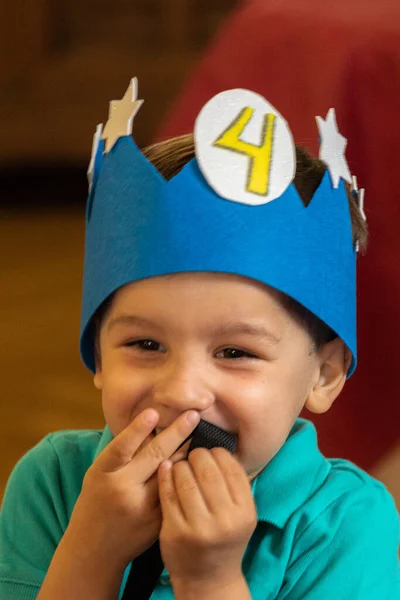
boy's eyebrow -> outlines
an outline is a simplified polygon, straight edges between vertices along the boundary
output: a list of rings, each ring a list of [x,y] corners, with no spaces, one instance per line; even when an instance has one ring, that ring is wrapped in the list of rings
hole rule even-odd
[[[151,321],[143,317],[135,315],[121,315],[111,320],[107,327],[108,332],[113,328],[118,325],[130,325],[145,326],[149,327],[150,326],[154,328],[155,324]]]
[[[218,326],[212,329],[211,334],[215,337],[220,337],[233,334],[240,335],[246,335],[259,338],[264,339],[273,344],[278,344],[282,338],[276,335],[269,330],[261,323],[254,324],[249,322],[241,321],[231,321],[231,322]],[[108,332],[117,325],[132,325],[148,327],[156,327],[160,329],[160,326],[145,318],[135,315],[121,315],[111,320],[107,328]]]
[[[219,326],[213,330],[213,334],[218,337],[231,334],[244,335],[266,339],[273,344],[278,344],[283,339],[276,335],[266,328],[262,323],[254,324],[243,321],[231,321],[229,323]]]

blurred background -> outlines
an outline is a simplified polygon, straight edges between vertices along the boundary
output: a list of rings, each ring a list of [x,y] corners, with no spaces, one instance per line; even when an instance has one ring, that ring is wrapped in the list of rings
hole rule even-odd
[[[78,345],[84,238],[84,214],[87,189],[86,171],[96,124],[107,120],[109,100],[122,98],[132,75],[139,78],[139,97],[146,100],[134,125],[135,138],[140,146],[191,130],[196,115],[203,104],[218,91],[233,87],[247,87],[264,95],[287,117],[296,140],[316,153],[318,140],[314,117],[335,105],[340,131],[349,139],[348,160],[362,187],[366,187],[366,210],[371,232],[370,250],[359,262],[359,318],[360,366],[335,407],[326,416],[315,418],[322,450],[329,456],[341,456],[354,461],[386,483],[400,507],[400,404],[397,381],[400,331],[400,268],[398,264],[400,212],[395,181],[400,139],[400,120],[397,107],[400,89],[400,7],[395,0],[337,0],[334,9],[315,0],[85,0],[0,1],[0,341],[0,378],[1,400],[0,439],[0,500],[13,464],[48,432],[61,429],[103,428],[100,398],[79,358]]]

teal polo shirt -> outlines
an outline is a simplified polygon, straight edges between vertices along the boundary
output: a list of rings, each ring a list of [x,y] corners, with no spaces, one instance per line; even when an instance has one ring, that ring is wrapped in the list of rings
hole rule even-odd
[[[392,498],[384,486],[351,463],[343,460],[327,460],[318,450],[316,431],[312,423],[298,418],[284,446],[251,484],[258,513],[258,524],[243,557],[243,569],[253,600],[400,600],[400,574],[398,556],[399,534],[399,518]],[[104,430],[62,431],[49,434],[17,463],[8,481],[0,517],[0,600],[35,600],[56,548],[69,522],[74,505],[79,495],[84,475],[96,457],[113,437],[107,426]],[[152,595],[152,600],[171,600],[174,594],[165,569]],[[128,566],[122,580],[120,599],[129,571]]]

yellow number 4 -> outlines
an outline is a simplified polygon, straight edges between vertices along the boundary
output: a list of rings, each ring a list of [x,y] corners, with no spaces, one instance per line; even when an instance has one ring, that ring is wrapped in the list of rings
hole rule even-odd
[[[274,130],[276,115],[266,113],[263,120],[261,142],[260,146],[240,140],[240,136],[252,117],[255,110],[250,107],[245,107],[236,118],[222,134],[213,142],[213,146],[222,148],[248,156],[249,160],[249,165],[247,174],[246,191],[256,194],[264,196],[268,194],[269,181],[271,162]]]

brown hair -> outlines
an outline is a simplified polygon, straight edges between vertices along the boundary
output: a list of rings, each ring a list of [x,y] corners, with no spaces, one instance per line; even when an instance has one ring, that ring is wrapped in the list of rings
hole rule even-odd
[[[148,146],[141,151],[167,181],[178,173],[195,155],[193,134],[187,134]],[[294,184],[305,206],[309,204],[325,173],[326,167],[322,161],[310,155],[306,149],[300,146],[296,146],[296,174],[294,180]],[[322,321],[307,309],[290,297],[282,294],[284,303],[290,312],[304,324],[312,339],[315,349],[319,349],[322,345],[335,338],[336,334]],[[345,184],[349,203],[354,247],[358,243],[360,252],[365,253],[368,236],[367,227],[349,185]],[[97,331],[110,304],[110,297],[99,309],[96,315]]]

